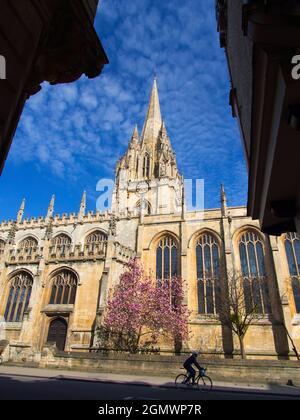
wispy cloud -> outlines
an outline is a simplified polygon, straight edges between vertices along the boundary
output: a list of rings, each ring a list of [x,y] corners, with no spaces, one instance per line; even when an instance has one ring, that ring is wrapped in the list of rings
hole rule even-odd
[[[247,183],[243,154],[236,122],[232,119],[228,102],[229,84],[226,64],[223,52],[219,47],[214,10],[214,1],[144,0],[103,0],[98,11],[96,27],[110,59],[110,64],[99,79],[89,80],[84,77],[74,84],[54,87],[44,84],[42,91],[29,100],[22,118],[7,165],[17,174],[23,172],[27,180],[21,195],[30,195],[30,179],[36,176],[37,172],[48,176],[43,181],[43,189],[56,189],[62,195],[66,184],[77,200],[69,205],[77,210],[78,189],[87,189],[90,196],[94,201],[96,180],[102,177],[113,177],[116,162],[126,149],[134,124],[138,123],[141,131],[146,112],[153,76],[157,73],[162,110],[181,171],[186,178],[204,178],[206,183],[206,207],[219,207],[219,184],[224,181],[231,205],[245,204]],[[12,179],[9,185],[11,194],[19,197],[20,192]],[[45,207],[48,203],[37,203],[33,208]],[[94,208],[96,202],[89,200],[90,207]],[[4,212],[12,218],[8,207]]]

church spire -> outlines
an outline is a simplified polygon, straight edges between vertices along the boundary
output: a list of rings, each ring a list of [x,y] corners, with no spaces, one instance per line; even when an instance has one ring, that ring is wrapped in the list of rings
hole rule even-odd
[[[148,109],[147,115],[144,126],[142,136],[142,143],[151,143],[156,142],[157,139],[162,126],[162,120],[160,108],[159,98],[156,77],[154,81]]]
[[[25,199],[23,199],[21,203],[21,205],[17,215],[17,223],[21,223],[22,222],[23,214],[24,216],[25,203]]]

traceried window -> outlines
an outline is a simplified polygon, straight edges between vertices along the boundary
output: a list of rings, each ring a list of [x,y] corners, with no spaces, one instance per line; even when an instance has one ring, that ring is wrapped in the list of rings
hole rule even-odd
[[[22,248],[31,248],[36,247],[38,246],[38,242],[35,238],[31,237],[27,237],[20,242],[19,247]]]
[[[265,260],[263,243],[257,234],[252,231],[246,231],[241,237],[239,241],[239,248],[244,291],[246,311],[252,312],[254,307],[259,314],[267,314],[271,312],[270,302],[265,265]]]
[[[143,164],[143,177],[145,178],[149,178],[150,174],[150,156],[147,154],[145,154]]]
[[[290,276],[291,286],[292,287],[295,304],[295,306],[297,313],[300,313],[300,243],[299,236],[295,233],[288,233],[285,237],[285,246],[288,263]]]
[[[70,245],[71,243],[71,239],[68,235],[64,234],[61,234],[52,239],[52,245],[55,246]]]
[[[165,237],[161,239],[156,250],[156,277],[159,285],[164,284],[162,283],[168,282],[174,277],[178,275],[178,247],[177,243],[173,238],[169,236],[165,236]]]
[[[32,277],[28,273],[24,272],[21,272],[11,278],[10,283],[9,295],[8,298],[4,317],[7,322],[22,322],[24,314],[27,311],[30,299],[32,289],[33,281]]]
[[[19,243],[19,249],[21,249],[25,254],[30,255],[35,251],[38,246],[38,241],[33,237],[28,237],[24,239]]]
[[[197,240],[196,247],[197,280],[198,292],[198,312],[201,314],[215,314],[219,311],[220,298],[219,300],[220,292],[220,252],[218,243],[212,235],[204,234]]]
[[[63,304],[74,304],[76,295],[77,285],[77,278],[73,272],[68,270],[63,270],[58,273],[52,280],[52,288],[50,300],[49,304],[54,304],[58,305]]]
[[[52,252],[57,252],[57,250],[60,254],[64,254],[70,249],[71,245],[71,239],[68,235],[64,234],[62,234],[55,236],[52,240]]]
[[[106,250],[107,239],[107,235],[103,232],[99,230],[97,230],[88,235],[85,242],[86,243],[86,247],[91,251],[97,250],[105,252]]]
[[[86,239],[86,244],[96,244],[107,241],[107,236],[104,232],[100,231],[95,231],[88,235]]]

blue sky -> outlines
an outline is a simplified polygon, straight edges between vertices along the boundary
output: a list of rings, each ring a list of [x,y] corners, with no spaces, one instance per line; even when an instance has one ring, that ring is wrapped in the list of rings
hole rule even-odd
[[[220,201],[219,195],[220,183],[224,182],[230,205],[246,205],[247,182],[246,167],[236,120],[232,118],[228,100],[230,85],[224,51],[220,49],[215,19],[214,0],[130,0],[102,0],[97,14],[95,26],[110,60],[101,77],[92,80],[82,77],[77,83],[52,87],[44,83],[42,91],[28,101],[0,182],[0,219],[15,219],[21,199],[26,198],[26,217],[45,215],[52,193],[56,195],[55,213],[78,211],[83,189],[87,191],[89,210],[95,210],[97,197],[96,184],[100,178],[113,178],[116,162],[126,149],[135,123],[142,130],[154,74],[157,75],[162,112],[177,159],[178,165],[185,178],[205,178],[205,208],[219,207]]]

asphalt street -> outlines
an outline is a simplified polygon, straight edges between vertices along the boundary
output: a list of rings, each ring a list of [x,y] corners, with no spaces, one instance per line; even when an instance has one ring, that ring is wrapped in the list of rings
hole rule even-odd
[[[147,399],[160,400],[193,400],[197,401],[212,400],[273,400],[300,399],[300,396],[278,395],[263,392],[229,391],[220,389],[207,392],[191,389],[178,389],[171,387],[167,387],[156,385],[129,383],[114,383],[103,381],[92,381],[58,378],[43,378],[31,376],[24,376],[0,374],[0,400],[7,400],[99,400],[143,400]]]

